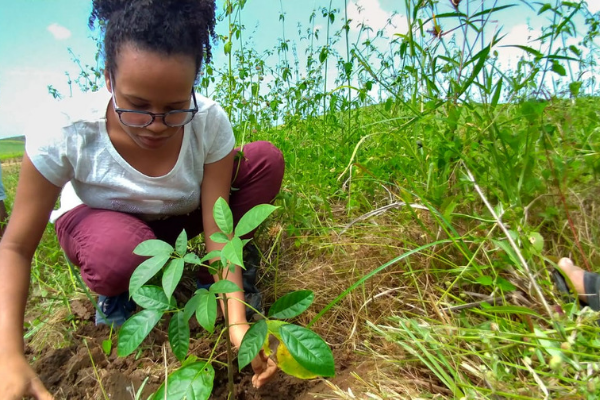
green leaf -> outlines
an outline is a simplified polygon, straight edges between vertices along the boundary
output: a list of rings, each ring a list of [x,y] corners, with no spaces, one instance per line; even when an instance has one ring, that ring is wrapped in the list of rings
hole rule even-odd
[[[322,338],[310,330],[296,325],[289,324],[280,327],[279,331],[283,342],[293,357],[300,365],[316,375],[324,377],[331,377],[335,375],[335,366],[332,351]]]
[[[327,59],[329,52],[327,48],[328,47],[323,47],[319,55],[319,61],[322,63]]]
[[[532,232],[529,236],[529,241],[536,252],[540,254],[542,253],[544,245],[544,241],[543,237],[540,233],[536,232]]]
[[[505,292],[508,292],[516,290],[516,287],[509,281],[501,277],[498,277],[497,280],[496,284],[499,288]]]
[[[214,258],[220,258],[221,256],[221,250],[213,250],[204,256],[200,261],[203,263],[206,261],[208,261]]]
[[[536,58],[538,59],[543,57],[543,54],[539,51],[527,46],[519,45],[505,45],[499,47],[513,47],[518,48],[532,55]]]
[[[577,82],[571,82],[569,85],[569,90],[572,97],[578,97],[583,82],[579,81],[575,81]]]
[[[309,371],[298,363],[293,357],[290,353],[286,346],[281,342],[280,342],[277,348],[277,364],[280,369],[285,373],[292,376],[302,379],[313,379],[319,376]]]
[[[539,9],[538,14],[539,15],[540,15],[546,11],[549,10],[553,9],[552,8],[551,4],[547,3],[546,3]]]
[[[217,303],[215,295],[211,293],[205,289],[199,289],[197,292],[198,296],[200,296],[200,300],[198,305],[196,309],[196,317],[200,325],[209,332],[213,333],[217,314]]]
[[[192,253],[186,253],[183,259],[184,259],[185,264],[186,263],[197,265],[201,265],[202,263],[202,261],[196,254]]]
[[[280,342],[281,340],[280,330],[281,326],[288,325],[289,323],[285,321],[275,320],[267,320],[266,323],[267,323],[268,333],[274,335]]]
[[[230,209],[228,204],[223,198],[219,197],[215,203],[213,210],[213,215],[216,223],[220,230],[227,235],[230,235],[233,231],[233,217]]]
[[[201,299],[202,296],[197,292],[196,293],[193,297],[189,299],[184,308],[184,315],[187,322],[193,316],[196,311],[200,303]],[[207,290],[205,289],[199,289],[202,290]]]
[[[476,278],[476,282],[482,285],[487,286],[491,286],[493,283],[493,278],[490,276],[484,275],[486,276],[480,276]]]
[[[478,60],[473,69],[470,76],[466,81],[462,83],[459,93],[460,94],[464,93],[471,85],[484,66],[487,61],[487,57],[491,49],[491,44],[484,48],[473,57],[470,62]]]
[[[493,107],[497,106],[498,103],[502,92],[503,82],[503,78],[500,78],[496,85],[496,88],[493,95],[491,104]]]
[[[180,311],[173,315],[170,321],[168,330],[170,347],[177,358],[181,363],[186,357],[189,349],[190,331],[188,321],[185,317],[184,312]]]
[[[132,297],[136,304],[146,309],[156,310],[161,311],[167,311],[170,307],[169,301],[164,292],[163,289],[157,286],[142,286]]]
[[[228,293],[232,293],[242,291],[235,283],[227,279],[223,279],[211,285],[209,291],[214,294]]]
[[[252,361],[257,356],[267,337],[267,325],[265,320],[260,320],[251,326],[244,336],[239,349],[238,360],[239,369],[240,371]]]
[[[118,336],[118,357],[125,357],[134,352],[140,345],[161,318],[164,312],[157,310],[144,310],[129,318],[121,327]]]
[[[484,311],[487,313],[499,313],[516,314],[520,314],[529,315],[541,318],[540,314],[533,310],[529,308],[518,306],[487,306]]]
[[[546,332],[542,331],[537,328],[534,328],[534,332],[536,336],[538,341],[545,351],[552,356],[558,356],[562,357],[562,352],[559,344],[554,341],[548,340],[548,336]]]
[[[558,61],[554,60],[552,64],[552,71],[556,73],[561,76],[566,76],[567,74],[565,67],[561,65]]]
[[[112,350],[112,340],[110,339],[106,339],[102,341],[102,348],[104,352],[106,355],[110,355]]]
[[[510,244],[507,240],[494,240],[493,238],[492,242],[505,251],[515,266],[519,266],[521,264],[520,263],[513,249]]]
[[[166,296],[170,298],[182,277],[184,266],[184,260],[180,258],[170,260],[163,274],[162,279],[163,288]]]
[[[233,237],[231,241],[226,244],[221,251],[221,258],[225,265],[231,264],[239,266],[244,267],[243,260],[243,243],[239,237]]]
[[[188,242],[186,230],[184,228],[176,240],[175,247],[176,251],[180,256],[184,256],[186,254],[187,248],[187,240]]]
[[[224,47],[224,51],[226,55],[230,54],[231,53],[232,43],[233,42],[229,41],[225,43]]]
[[[146,260],[139,265],[133,273],[130,279],[129,288],[130,295],[133,296],[137,290],[145,284],[149,280],[156,275],[170,258],[170,254],[160,254]]]
[[[225,243],[229,242],[229,237],[223,233],[221,232],[217,232],[213,234],[210,237],[211,240],[217,243]]]
[[[278,207],[268,204],[262,204],[254,207],[241,217],[235,229],[235,236],[241,237],[249,233],[258,227],[270,215],[275,211]]]
[[[154,399],[184,400],[208,400],[211,394],[213,387],[215,373],[213,367],[208,363],[198,362],[181,368],[170,375],[167,379],[167,387],[166,392],[164,382],[154,396]]]
[[[142,256],[151,256],[166,255],[164,254],[170,255],[174,250],[172,246],[165,242],[157,239],[151,239],[143,242],[138,245],[133,251],[133,253]]]
[[[271,318],[286,319],[293,318],[299,315],[307,309],[308,309],[314,300],[314,295],[312,291],[308,290],[303,290],[290,293],[283,296],[274,303],[269,310],[268,315]]]

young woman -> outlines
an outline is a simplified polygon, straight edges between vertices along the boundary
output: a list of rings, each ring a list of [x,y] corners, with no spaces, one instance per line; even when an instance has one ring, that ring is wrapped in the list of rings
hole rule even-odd
[[[30,276],[30,263],[57,198],[65,185],[55,227],[60,244],[71,261],[78,266],[84,279],[91,289],[100,295],[99,301],[110,322],[125,318],[130,311],[126,293],[129,277],[144,258],[133,255],[132,250],[142,241],[155,238],[173,242],[184,227],[190,237],[204,231],[207,251],[218,249],[221,245],[207,239],[218,229],[211,213],[214,203],[220,196],[228,200],[236,220],[254,205],[271,201],[279,190],[284,168],[280,151],[266,141],[245,145],[243,155],[237,158],[232,130],[223,110],[215,103],[194,93],[193,87],[204,60],[210,60],[215,21],[215,0],[94,0],[90,24],[100,20],[104,35],[105,77],[107,89],[65,106],[65,111],[48,121],[41,121],[36,132],[28,135],[12,215],[0,245],[0,390],[3,398],[14,399],[31,396],[37,399],[52,399],[23,356],[23,320]],[[229,312],[230,339],[238,347],[248,327],[243,303],[232,301]],[[252,363],[255,374],[252,382],[258,387],[267,381],[277,368],[273,361],[260,354]],[[227,278],[243,286],[240,268]]]

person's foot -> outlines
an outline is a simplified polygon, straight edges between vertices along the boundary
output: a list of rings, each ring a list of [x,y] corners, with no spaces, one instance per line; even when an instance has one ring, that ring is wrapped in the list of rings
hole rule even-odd
[[[586,298],[584,284],[584,270],[577,266],[573,264],[572,260],[568,258],[561,258],[557,266],[569,279],[572,283],[574,288],[579,296],[581,302],[587,303]]]
[[[136,306],[135,302],[129,298],[129,292],[125,292],[116,296],[107,296],[99,295],[97,304],[99,309],[96,310],[95,321],[95,325],[111,325],[115,327],[120,326],[132,315],[135,310]]]

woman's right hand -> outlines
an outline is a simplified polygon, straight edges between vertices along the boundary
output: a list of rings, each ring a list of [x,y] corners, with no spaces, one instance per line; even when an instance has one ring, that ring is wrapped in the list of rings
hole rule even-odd
[[[2,355],[0,359],[0,391],[3,399],[14,400],[20,400],[24,397],[30,396],[37,400],[53,400],[54,398],[46,389],[41,381],[22,354],[15,354],[13,355]]]

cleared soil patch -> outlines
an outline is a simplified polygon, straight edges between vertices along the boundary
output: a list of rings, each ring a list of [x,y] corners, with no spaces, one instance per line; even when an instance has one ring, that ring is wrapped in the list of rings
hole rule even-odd
[[[147,379],[141,397],[145,399],[158,388],[164,380],[164,345],[166,349],[168,370],[172,371],[179,366],[168,346],[167,323],[163,323],[160,329],[155,329],[143,343],[139,352],[124,358],[117,357],[116,344],[116,337],[113,337],[113,348],[109,356],[102,350],[102,342],[110,337],[110,328],[106,326],[95,326],[93,320],[93,307],[88,301],[76,300],[72,302],[72,309],[78,319],[80,326],[72,335],[71,345],[60,349],[45,348],[37,352],[30,346],[26,346],[26,354],[40,378],[57,400],[91,400],[108,398],[112,400],[132,400],[142,383]],[[258,399],[296,399],[305,400],[317,398],[316,394],[328,391],[328,387],[320,380],[305,381],[285,375],[280,370],[274,379],[263,387],[257,390],[251,385],[252,371],[248,366],[240,373],[236,372],[234,379],[236,388],[235,399],[247,400]],[[227,370],[214,363],[216,373],[212,399],[227,399]],[[335,354],[338,376],[332,380],[341,383],[348,378],[351,370],[347,367],[351,364],[350,355]],[[213,343],[211,338],[201,338],[192,341],[189,352],[200,357],[207,357]],[[200,326],[192,326],[192,336],[202,334]],[[225,352],[218,350],[218,360],[226,361]]]

